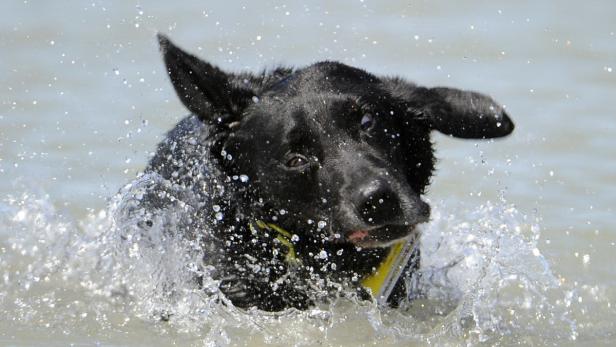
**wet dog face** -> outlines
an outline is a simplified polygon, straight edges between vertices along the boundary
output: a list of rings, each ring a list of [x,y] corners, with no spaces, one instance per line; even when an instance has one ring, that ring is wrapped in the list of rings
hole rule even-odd
[[[241,119],[225,143],[224,150],[235,158],[237,174],[246,174],[252,181],[253,188],[259,191],[258,195],[274,205],[271,212],[281,223],[308,230],[334,242],[352,242],[364,247],[382,245],[408,235],[416,224],[427,221],[430,207],[419,198],[432,172],[433,160],[428,128],[420,124],[409,125],[411,131],[404,131],[405,105],[387,93],[377,78],[357,69],[335,63],[321,63],[297,72],[262,92],[244,111]]]
[[[504,136],[513,131],[513,124],[502,108],[487,96],[477,93],[445,88],[423,88],[397,78],[380,78],[364,71],[335,62],[322,62],[298,70],[280,69],[260,75],[241,75],[229,74],[181,50],[161,36],[160,41],[169,74],[179,96],[186,106],[204,122],[217,129],[220,153],[212,153],[224,157],[226,172],[231,176],[247,177],[255,211],[259,211],[259,218],[278,223],[284,228],[314,238],[339,243],[350,243],[362,247],[386,246],[413,233],[415,226],[428,220],[430,208],[421,198],[432,174],[434,162],[430,133],[434,129],[460,138],[488,138]]]

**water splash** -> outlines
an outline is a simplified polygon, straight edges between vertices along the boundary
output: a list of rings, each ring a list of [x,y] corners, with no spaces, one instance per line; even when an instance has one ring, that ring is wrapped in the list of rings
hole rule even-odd
[[[10,318],[0,332],[3,336],[36,336],[31,327],[36,326],[41,336],[58,336],[75,343],[73,336],[91,336],[96,331],[95,339],[126,342],[126,336],[150,337],[154,345],[180,341],[184,344],[212,346],[232,345],[248,340],[257,344],[292,345],[339,344],[348,345],[429,343],[450,344],[538,343],[575,340],[581,332],[574,310],[576,299],[582,295],[577,288],[566,287],[552,271],[537,246],[541,229],[535,217],[524,215],[513,206],[500,201],[466,209],[452,203],[433,204],[433,219],[423,230],[421,275],[411,283],[415,299],[400,309],[382,309],[369,302],[357,302],[352,296],[303,312],[291,310],[276,314],[239,310],[222,296],[207,264],[207,249],[176,232],[189,221],[191,198],[177,187],[167,186],[156,178],[145,176],[128,186],[110,202],[109,208],[91,214],[82,220],[72,220],[54,207],[47,195],[27,193],[5,197],[0,205],[0,313]],[[138,209],[140,198],[154,190],[161,194],[165,204]],[[598,287],[586,286],[587,291],[602,291]]]

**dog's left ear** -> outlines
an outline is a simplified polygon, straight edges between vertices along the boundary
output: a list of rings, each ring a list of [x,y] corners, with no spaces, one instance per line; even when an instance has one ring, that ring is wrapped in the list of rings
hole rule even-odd
[[[157,37],[167,70],[177,94],[185,106],[194,114],[204,122],[229,124],[238,120],[241,112],[248,104],[254,94],[250,89],[239,85],[234,81],[233,76],[206,62],[184,51],[175,45],[164,35],[159,33]]]
[[[514,124],[504,109],[489,96],[475,92],[443,87],[431,88],[419,87],[400,79],[384,80],[387,87],[393,95],[405,101],[409,108],[409,113],[418,121],[425,124],[429,128],[454,137],[472,139],[483,139],[503,137],[508,135],[514,130]]]

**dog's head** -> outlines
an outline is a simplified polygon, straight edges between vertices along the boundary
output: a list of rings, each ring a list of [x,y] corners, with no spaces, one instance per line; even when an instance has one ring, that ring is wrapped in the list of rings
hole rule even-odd
[[[159,36],[166,66],[178,95],[187,108],[204,122],[215,128],[220,138],[220,152],[213,155],[226,157],[228,176],[248,177],[254,205],[265,215],[258,216],[304,236],[334,242],[351,243],[363,247],[385,246],[412,233],[416,224],[428,221],[430,208],[421,198],[432,174],[434,163],[430,132],[435,130],[460,138],[493,138],[509,135],[514,125],[502,108],[487,96],[478,93],[446,88],[424,88],[397,78],[380,78],[359,69],[335,62],[320,62],[298,70],[280,69],[260,75],[227,73],[179,49],[163,36]]]

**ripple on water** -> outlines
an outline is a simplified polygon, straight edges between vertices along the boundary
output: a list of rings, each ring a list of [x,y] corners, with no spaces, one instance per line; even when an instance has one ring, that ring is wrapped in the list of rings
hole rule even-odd
[[[73,220],[54,207],[48,196],[26,192],[19,195],[5,197],[0,205],[0,308],[3,317],[10,317],[0,328],[1,339],[25,341],[44,341],[51,337],[59,341],[82,342],[103,341],[110,344],[136,342],[163,345],[179,341],[183,344],[219,346],[248,342],[252,344],[303,345],[325,344],[368,345],[377,342],[382,345],[485,343],[535,343],[574,340],[584,331],[581,311],[607,305],[603,288],[587,285],[572,286],[553,273],[537,245],[541,229],[535,217],[523,214],[505,202],[489,202],[470,208],[447,202],[434,204],[432,221],[423,228],[421,276],[412,284],[417,298],[401,309],[381,309],[370,303],[347,298],[303,312],[292,310],[277,314],[237,310],[219,294],[217,281],[211,277],[212,269],[206,265],[207,251],[173,231],[180,227],[189,211],[187,197],[169,187],[165,189],[172,202],[148,217],[152,222],[146,235],[139,224],[146,211],[135,208],[135,199],[158,183],[154,176],[128,186],[111,201],[109,208],[91,214],[82,220]],[[595,298],[581,304],[581,296]],[[198,276],[204,279],[201,286],[194,280]]]

